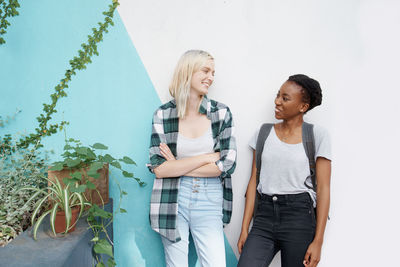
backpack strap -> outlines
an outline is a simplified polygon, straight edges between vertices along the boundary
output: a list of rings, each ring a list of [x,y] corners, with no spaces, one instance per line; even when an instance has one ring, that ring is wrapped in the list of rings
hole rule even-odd
[[[304,148],[309,161],[310,173],[310,174],[306,179],[304,183],[304,184],[307,188],[311,189],[316,192],[316,172],[315,151],[315,144],[313,128],[313,124],[308,124],[310,123],[303,122],[302,127],[302,139]]]
[[[305,122],[303,122],[302,128],[302,132],[303,144],[306,154],[309,160],[310,172],[310,174],[306,179],[304,183],[307,188],[312,189],[315,193],[317,189],[316,174],[315,149],[315,142],[313,129],[313,125]],[[315,214],[317,214],[316,209],[314,209]],[[330,216],[328,214],[328,220],[330,220]]]
[[[256,187],[257,189],[259,183],[260,177],[261,163],[261,159],[264,147],[265,142],[274,124],[268,123],[266,123],[261,126],[257,139],[256,148]],[[254,206],[253,219],[255,216],[260,196],[261,197],[256,188],[256,193]]]
[[[306,187],[311,189],[316,192],[316,174],[315,151],[315,144],[313,128],[313,124],[303,122],[302,127],[302,140],[305,152],[309,161],[310,171],[310,175],[306,179],[304,183]],[[261,126],[258,136],[256,146],[256,170],[257,168],[256,177],[256,187],[258,187],[259,182],[260,178],[261,164],[261,159],[264,147],[265,142],[268,137],[271,130],[274,124],[266,123]],[[253,219],[255,216],[260,195],[256,189],[256,194],[254,208]]]

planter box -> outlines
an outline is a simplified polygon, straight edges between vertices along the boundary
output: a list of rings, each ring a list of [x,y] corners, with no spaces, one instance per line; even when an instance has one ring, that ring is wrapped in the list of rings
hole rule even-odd
[[[76,230],[63,236],[58,237],[54,237],[50,225],[49,220],[45,219],[39,228],[38,233],[38,239],[36,242],[32,237],[31,228],[22,233],[6,246],[0,249],[0,266],[9,267],[29,267],[33,266],[60,267],[95,266],[97,262],[93,257],[92,251],[93,249],[91,240],[93,236],[92,230],[90,229],[85,217],[81,217],[76,226]],[[113,239],[113,224],[111,223],[107,228],[107,232],[111,239]],[[103,209],[109,212],[113,212],[112,199]],[[102,255],[107,262],[108,255]]]
[[[97,179],[88,176],[88,180],[93,183],[98,191],[89,189],[86,189],[85,194],[86,198],[92,203],[100,206],[104,203],[100,200],[103,199],[105,205],[109,202],[109,163],[104,164],[103,168],[97,171],[101,176]],[[70,173],[71,174],[79,170],[87,177],[86,171],[87,172],[89,168],[74,169],[69,169],[65,168],[64,170],[58,171],[48,170],[48,178],[53,181],[57,178],[63,186],[63,178],[70,177]]]

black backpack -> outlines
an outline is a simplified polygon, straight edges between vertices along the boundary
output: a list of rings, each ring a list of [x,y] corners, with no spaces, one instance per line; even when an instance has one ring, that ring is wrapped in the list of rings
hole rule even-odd
[[[307,156],[309,161],[310,171],[310,175],[305,179],[304,183],[307,188],[311,189],[316,192],[316,179],[315,172],[316,174],[315,153],[315,145],[313,128],[313,124],[303,122],[302,127],[302,142]],[[256,187],[258,187],[261,167],[261,156],[263,152],[265,142],[274,124],[266,123],[261,126],[258,136],[256,146],[256,166],[257,170],[256,177]],[[256,194],[254,206],[254,211],[253,216],[254,218],[257,208],[258,202],[261,196],[256,189]]]

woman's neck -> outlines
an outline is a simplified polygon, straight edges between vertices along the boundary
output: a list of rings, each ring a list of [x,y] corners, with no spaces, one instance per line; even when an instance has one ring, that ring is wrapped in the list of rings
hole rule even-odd
[[[197,115],[199,111],[199,109],[200,101],[202,100],[202,96],[195,94],[190,94],[187,102],[187,106],[186,108],[187,112],[186,115],[188,116],[193,115]]]
[[[290,132],[294,130],[299,127],[301,127],[304,121],[303,120],[303,115],[300,115],[293,118],[286,120],[284,120],[279,124],[281,129],[286,131]]]

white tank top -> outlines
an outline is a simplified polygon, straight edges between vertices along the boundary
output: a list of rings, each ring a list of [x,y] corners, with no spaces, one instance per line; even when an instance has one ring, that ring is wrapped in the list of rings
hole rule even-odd
[[[199,137],[195,138],[188,138],[179,133],[178,132],[177,145],[177,159],[181,159],[183,158],[195,156],[214,152],[213,147],[214,147],[214,143],[211,129],[211,125],[206,132],[206,133]]]

